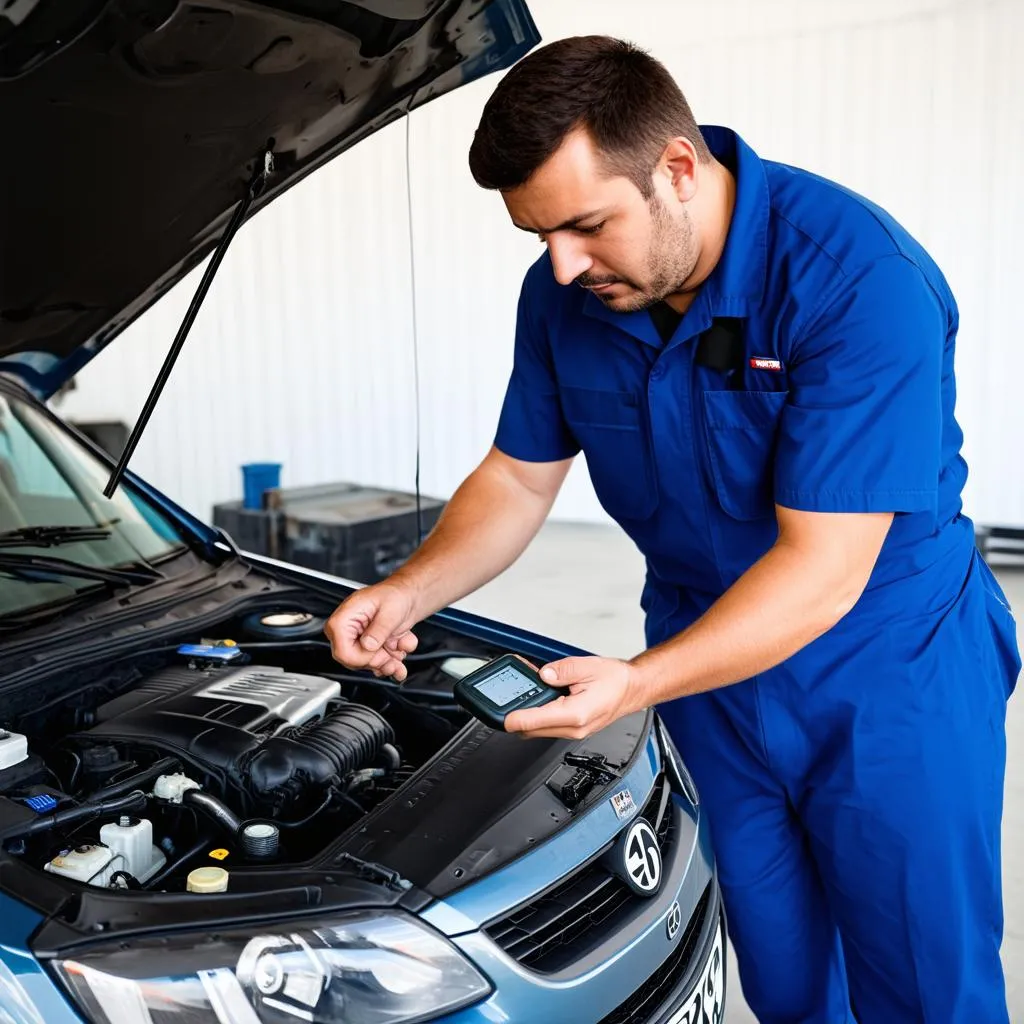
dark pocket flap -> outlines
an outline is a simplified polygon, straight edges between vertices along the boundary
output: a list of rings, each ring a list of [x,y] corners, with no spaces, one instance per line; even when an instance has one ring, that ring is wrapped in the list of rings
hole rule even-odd
[[[560,391],[565,418],[583,450],[592,484],[602,507],[616,521],[641,520],[653,515],[658,503],[658,490],[646,417],[642,412],[640,397],[636,392],[607,391],[576,387],[562,387]]]
[[[754,431],[767,430],[773,434],[788,395],[788,391],[704,391],[707,426],[714,430],[737,430]]]
[[[561,387],[561,394],[564,414],[568,422],[575,425],[590,425],[614,428],[635,429],[640,425],[639,396],[634,392],[608,391],[576,387]]]

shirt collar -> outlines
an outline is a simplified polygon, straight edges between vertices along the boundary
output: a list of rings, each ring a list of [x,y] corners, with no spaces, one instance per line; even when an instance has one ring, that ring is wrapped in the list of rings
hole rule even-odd
[[[723,253],[702,290],[708,292],[713,316],[745,316],[761,301],[765,287],[767,268],[767,242],[770,207],[770,193],[763,163],[751,147],[735,131],[715,126],[701,126],[701,132],[714,156],[734,173],[736,180],[736,197],[730,225]]]
[[[719,261],[701,288],[696,299],[676,333],[676,337],[691,336],[706,328],[709,316],[745,317],[759,304],[764,292],[767,268],[767,240],[770,206],[770,193],[763,163],[751,147],[733,130],[716,126],[701,126],[701,132],[713,155],[734,173],[736,180],[736,198],[725,246]],[[642,341],[660,347],[661,341],[647,312],[622,314],[608,309],[595,294],[587,293],[583,308],[587,314],[615,325]]]

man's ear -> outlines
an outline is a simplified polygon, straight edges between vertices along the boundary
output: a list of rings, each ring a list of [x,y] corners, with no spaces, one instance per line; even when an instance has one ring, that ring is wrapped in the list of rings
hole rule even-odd
[[[699,162],[696,150],[692,143],[686,137],[676,137],[667,144],[659,161],[657,173],[665,175],[680,202],[687,202],[695,196],[697,185],[697,170]]]

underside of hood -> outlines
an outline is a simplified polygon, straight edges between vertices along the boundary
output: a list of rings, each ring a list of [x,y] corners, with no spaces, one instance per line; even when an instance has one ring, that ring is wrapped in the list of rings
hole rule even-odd
[[[0,177],[0,370],[16,372],[37,394],[52,394],[153,302],[209,255],[270,149],[274,169],[250,215],[320,165],[415,107],[519,59],[540,39],[523,0],[203,0],[13,0],[0,6],[0,119],[4,140]]]

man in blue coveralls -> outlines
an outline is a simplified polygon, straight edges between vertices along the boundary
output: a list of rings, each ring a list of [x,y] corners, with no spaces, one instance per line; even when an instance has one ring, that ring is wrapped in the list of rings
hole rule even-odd
[[[966,475],[954,406],[955,301],[938,268],[919,244],[884,211],[830,181],[759,157],[735,132],[697,126],[682,94],[661,64],[627,44],[600,36],[557,41],[526,58],[505,77],[486,106],[469,158],[477,183],[500,192],[514,224],[546,244],[522,285],[512,371],[493,449],[452,498],[439,525],[413,558],[389,580],[354,594],[327,626],[338,661],[402,679],[415,623],[494,578],[518,557],[548,513],[574,457],[582,450],[599,500],[646,556],[646,650],[630,660],[573,658],[545,666],[544,677],[570,691],[551,705],[510,715],[507,728],[530,736],[585,737],[626,713],[657,704],[699,786],[708,812],[745,996],[761,1022],[998,1023],[1008,1019],[999,951],[1002,929],[1000,846],[1006,703],[1021,668],[1013,619],[999,587],[978,554],[959,498]]]

